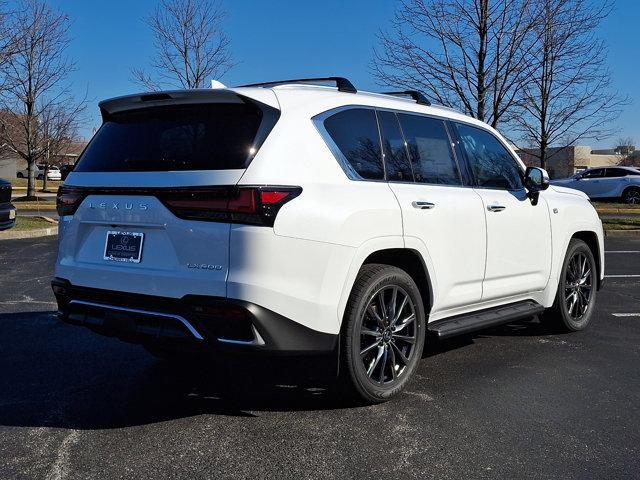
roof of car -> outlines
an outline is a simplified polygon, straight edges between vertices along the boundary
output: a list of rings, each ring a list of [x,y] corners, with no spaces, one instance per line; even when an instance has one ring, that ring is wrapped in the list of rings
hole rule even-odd
[[[485,126],[483,122],[462,113],[452,108],[439,105],[426,105],[417,103],[413,98],[407,97],[394,96],[387,94],[359,90],[355,93],[343,92],[334,87],[318,85],[296,84],[285,84],[266,87],[240,87],[231,89],[238,93],[250,96],[257,91],[268,89],[274,91],[279,99],[286,98],[289,104],[295,104],[299,107],[306,107],[310,110],[326,110],[325,105],[335,104],[335,106],[357,105],[374,106],[440,116],[455,119]],[[312,96],[314,101],[309,101]]]
[[[634,171],[639,171],[640,167],[628,166],[613,165],[610,165],[606,166],[590,167],[584,170],[585,171],[608,168],[616,168],[629,170]]]

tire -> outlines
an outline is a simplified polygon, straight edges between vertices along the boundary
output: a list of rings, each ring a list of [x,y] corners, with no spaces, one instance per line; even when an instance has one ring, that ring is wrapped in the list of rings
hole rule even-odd
[[[20,172],[17,173],[17,178],[24,178],[24,175]]]
[[[640,188],[631,187],[626,189],[623,193],[622,198],[623,202],[627,204],[640,204]]]
[[[595,307],[597,295],[597,266],[592,252],[584,241],[577,239],[571,239],[563,263],[557,292],[554,305],[542,314],[541,322],[555,332],[563,333],[580,331],[586,328],[590,321]]]
[[[355,282],[346,307],[341,335],[341,359],[340,380],[347,393],[360,402],[369,403],[380,403],[388,400],[399,393],[410,380],[421,358],[424,345],[426,324],[424,308],[418,287],[410,275],[396,267],[379,264],[369,264],[363,266]],[[385,308],[381,308],[381,298]]]

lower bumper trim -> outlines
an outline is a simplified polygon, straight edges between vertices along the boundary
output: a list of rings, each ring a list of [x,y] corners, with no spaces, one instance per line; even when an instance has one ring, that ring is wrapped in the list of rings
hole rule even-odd
[[[295,354],[319,354],[336,352],[339,336],[313,330],[261,306],[245,301],[225,298],[189,295],[178,299],[75,286],[65,279],[55,278],[51,283],[57,301],[60,319],[68,323],[87,327],[100,334],[117,337],[135,343],[143,343],[152,341],[177,342],[200,348]]]

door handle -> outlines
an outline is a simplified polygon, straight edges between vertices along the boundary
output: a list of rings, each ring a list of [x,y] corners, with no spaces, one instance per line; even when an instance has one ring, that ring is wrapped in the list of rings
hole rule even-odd
[[[425,201],[413,201],[412,204],[413,207],[419,209],[433,209],[435,206],[435,204],[431,202]]]
[[[490,212],[500,212],[506,209],[506,207],[501,205],[488,205],[487,208]]]

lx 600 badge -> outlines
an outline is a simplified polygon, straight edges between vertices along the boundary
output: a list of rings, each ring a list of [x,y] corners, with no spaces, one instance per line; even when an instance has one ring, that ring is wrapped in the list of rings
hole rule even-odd
[[[191,269],[197,269],[212,270],[221,271],[223,267],[220,265],[205,264],[187,263],[187,267]]]

